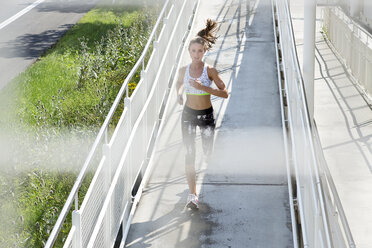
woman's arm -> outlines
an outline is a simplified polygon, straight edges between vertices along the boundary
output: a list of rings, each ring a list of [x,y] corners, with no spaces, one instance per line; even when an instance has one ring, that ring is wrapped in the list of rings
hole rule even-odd
[[[198,80],[190,80],[190,85],[197,89],[202,90],[216,96],[224,98],[228,98],[228,92],[224,83],[220,77],[217,70],[214,68],[208,68],[207,71],[208,71],[208,75],[215,83],[218,88],[219,89],[215,89],[210,87],[205,86]]]
[[[176,87],[177,98],[177,102],[181,105],[183,104],[183,80],[185,72],[186,67],[183,67],[179,69],[179,72]]]

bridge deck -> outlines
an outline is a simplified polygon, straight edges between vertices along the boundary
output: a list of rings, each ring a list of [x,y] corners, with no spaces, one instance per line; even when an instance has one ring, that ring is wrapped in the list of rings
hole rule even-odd
[[[252,1],[250,7],[247,0],[223,0],[209,1],[201,0],[191,35],[195,34],[203,25],[207,18],[216,19],[220,24],[218,43],[206,56],[206,62],[214,66],[220,71],[222,79],[228,86],[231,97],[227,100],[212,98],[217,120],[217,130],[215,140],[215,150],[211,160],[207,163],[202,163],[200,138],[197,139],[197,187],[200,194],[200,211],[191,211],[184,208],[188,192],[184,169],[184,151],[182,143],[180,122],[182,107],[176,104],[176,95],[174,90],[171,94],[170,105],[155,153],[153,173],[138,205],[127,240],[126,247],[287,247],[293,247],[287,183],[283,144],[278,83],[276,69],[275,49],[270,0]],[[181,66],[191,62],[186,50],[181,59]]]
[[[318,20],[315,57],[315,117],[325,157],[335,183],[357,248],[364,248],[371,247],[372,239],[372,157],[371,142],[372,130],[372,113],[371,109],[352,80],[349,73],[331,47],[324,39],[320,32],[321,24],[321,9],[317,8]],[[300,64],[302,60],[303,40],[303,8],[302,3],[292,0],[291,4],[292,16],[294,20],[294,28]]]

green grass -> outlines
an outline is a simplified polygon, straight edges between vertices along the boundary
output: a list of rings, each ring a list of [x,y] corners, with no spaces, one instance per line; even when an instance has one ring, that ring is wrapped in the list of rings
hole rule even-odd
[[[109,8],[96,8],[83,17],[80,22],[67,33],[54,48],[49,51],[36,63],[14,80],[13,85],[6,88],[0,93],[1,98],[5,95],[12,95],[11,100],[15,107],[16,116],[25,123],[35,126],[47,126],[56,128],[71,127],[100,126],[104,119],[125,77],[133,66],[139,56],[150,30],[152,20],[137,7],[132,7],[114,11]],[[118,32],[123,32],[122,40],[118,40]]]
[[[56,173],[49,172],[38,169],[28,172],[24,172],[14,177],[5,179],[3,176],[0,180],[2,184],[1,191],[7,200],[6,202],[2,202],[0,216],[3,221],[0,228],[1,236],[0,247],[43,247],[47,237],[53,227],[55,222],[67,196],[75,180],[75,174],[62,172]],[[66,237],[71,224],[71,216],[69,215],[63,230],[63,234],[57,242],[57,247],[62,246],[62,240]],[[86,192],[86,186],[84,184],[82,192]],[[4,187],[11,185],[10,189]]]
[[[10,135],[12,154],[6,154],[6,159],[0,159],[0,168],[5,168],[0,174],[0,247],[43,247],[70,191],[97,130],[102,124],[125,78],[139,57],[156,17],[156,9],[149,10],[143,7],[123,5],[114,9],[104,6],[96,7],[88,13],[34,64],[0,91],[0,129],[7,133],[9,129],[14,135]],[[71,216],[70,214],[55,247],[61,247],[71,225]],[[88,174],[79,196],[81,201],[88,187],[93,174]],[[78,151],[67,151],[69,143],[62,143],[67,133],[69,138],[68,142],[74,141]],[[132,91],[140,78],[137,73],[131,84]],[[113,124],[119,119],[121,106],[114,119]]]

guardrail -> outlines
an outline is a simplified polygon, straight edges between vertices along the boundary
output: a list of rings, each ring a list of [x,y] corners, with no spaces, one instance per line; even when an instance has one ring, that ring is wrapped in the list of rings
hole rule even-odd
[[[334,6],[342,4],[342,0],[317,0],[317,5],[320,6]]]
[[[291,165],[289,150],[288,144],[289,146],[288,137],[289,137],[286,123],[287,119],[286,114],[286,109],[284,101],[285,88],[284,87],[283,81],[281,77],[281,69],[280,62],[281,58],[279,53],[279,49],[275,49],[276,53],[277,70],[278,78],[278,82],[279,92],[281,111],[282,131],[284,147],[285,156],[285,160],[287,175],[288,190],[291,220],[292,234],[294,248],[298,248],[299,246],[298,233],[296,213],[295,209],[293,188],[294,186],[292,180],[293,169]],[[279,38],[278,21],[275,8],[274,1],[272,0],[273,29],[274,31],[274,40],[276,45],[279,44]]]
[[[318,158],[318,162],[321,166],[320,170],[321,174],[322,186],[325,197],[325,203],[329,220],[331,226],[332,238],[338,242],[332,242],[337,245],[333,247],[344,247],[355,248],[356,246],[351,233],[345,213],[342,206],[341,201],[337,193],[337,190],[326,161],[323,153],[319,135],[316,125],[314,121],[313,135],[315,143],[316,153],[319,154]]]
[[[366,30],[346,15],[338,6],[337,8],[326,8],[324,11],[324,27],[327,31],[328,38],[336,49],[343,60],[343,62],[347,67],[351,69],[351,72],[358,84],[360,89],[368,99],[372,103],[372,34]]]
[[[169,83],[172,82],[177,65],[178,54],[183,46],[193,13],[197,4],[198,0],[166,0],[157,21],[140,58],[125,80],[102,126],[55,225],[45,246],[48,248],[53,246],[75,200],[75,209],[72,213],[72,227],[63,247],[113,247],[121,225],[125,226],[132,206],[132,191],[146,169],[154,140],[156,136],[169,88]],[[97,165],[91,184],[79,209],[78,194],[86,173]],[[116,111],[124,100],[124,109],[111,137],[109,137],[109,126]],[[136,73],[141,68],[141,79],[133,93],[129,96],[129,82]],[[151,52],[150,58],[145,66],[145,58]],[[125,239],[125,232],[121,239]]]
[[[298,212],[298,220],[301,231],[300,247],[310,247],[314,248],[323,247],[335,248],[350,247],[355,247],[353,239],[335,187],[324,157],[319,139],[315,122],[309,115],[304,84],[298,61],[293,30],[292,21],[289,8],[288,0],[275,0],[278,30],[279,50],[279,56],[281,60],[281,71],[279,74],[282,80],[284,101],[286,108],[286,120],[288,131],[289,152],[294,172],[294,179],[296,183],[294,190]]]

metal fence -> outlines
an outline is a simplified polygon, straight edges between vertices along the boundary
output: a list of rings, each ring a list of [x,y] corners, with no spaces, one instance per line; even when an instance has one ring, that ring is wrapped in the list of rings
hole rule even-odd
[[[178,55],[182,49],[198,0],[166,0],[162,10],[141,56],[134,67],[125,80],[105,121],[96,139],[70,194],[45,247],[52,247],[69,212],[75,200],[75,209],[72,213],[72,227],[66,240],[64,246],[77,248],[84,247],[113,247],[121,225],[126,226],[133,201],[132,195],[134,186],[146,169],[152,149],[151,145],[156,137],[162,114],[162,110],[167,99],[170,84],[173,80],[179,57]],[[80,208],[78,202],[78,192],[87,173],[93,167],[94,161],[99,161],[92,180]],[[111,137],[108,133],[109,125],[117,109],[124,100],[124,109]],[[133,93],[129,96],[129,83],[139,68],[141,71],[141,78]],[[123,232],[122,238],[124,241],[126,233]],[[145,57],[149,58],[145,66]]]
[[[343,12],[341,8],[325,8],[324,13],[324,28],[326,29],[328,38],[341,56],[345,65],[351,69],[351,73],[357,81],[363,93],[371,100],[372,98],[372,35],[366,30],[352,20]]]
[[[298,62],[289,5],[287,0],[275,0],[277,24],[278,28],[279,53],[281,72],[279,72],[282,82],[284,100],[286,108],[286,120],[288,132],[288,138],[289,156],[291,160],[294,174],[293,179],[295,182],[294,193],[298,211],[298,222],[301,230],[300,247],[309,247],[313,248],[324,247],[332,248],[355,247],[337,192],[325,161],[314,120],[309,117],[308,108],[303,80]]]
[[[294,193],[293,194],[294,183],[292,180],[293,169],[291,165],[289,150],[288,137],[288,131],[286,125],[287,117],[285,104],[284,99],[285,90],[282,78],[281,77],[281,59],[279,49],[276,49],[276,58],[277,66],[278,82],[280,101],[281,111],[282,131],[286,166],[288,187],[289,205],[290,212],[291,218],[291,224],[293,243],[294,244],[293,248],[297,248],[301,246],[299,246],[299,237],[297,225],[297,221],[295,208]],[[274,1],[272,1],[273,28],[274,32],[274,39],[276,46],[279,42],[279,30],[277,14],[275,8]]]

